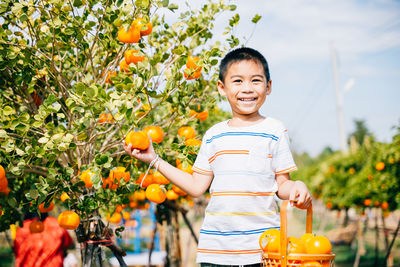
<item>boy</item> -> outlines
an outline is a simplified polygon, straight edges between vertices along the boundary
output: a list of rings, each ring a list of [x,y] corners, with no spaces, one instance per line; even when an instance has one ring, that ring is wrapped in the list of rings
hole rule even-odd
[[[185,173],[159,158],[151,145],[145,152],[123,145],[127,153],[147,163],[153,162],[161,173],[173,183],[194,197],[200,196],[210,187],[211,198],[206,210],[198,245],[197,261],[202,267],[215,266],[260,266],[262,249],[258,246],[259,235],[269,228],[279,228],[280,220],[274,197],[275,193],[282,199],[289,199],[293,205],[305,209],[311,204],[311,197],[305,184],[300,181],[290,181],[289,173],[296,169],[289,147],[287,133],[282,123],[274,119],[260,115],[259,110],[266,98],[271,92],[271,83],[267,61],[258,51],[250,48],[239,48],[228,53],[221,62],[218,86],[219,93],[227,98],[232,110],[232,119],[218,123],[212,127],[205,133],[199,153],[193,167],[194,174]]]

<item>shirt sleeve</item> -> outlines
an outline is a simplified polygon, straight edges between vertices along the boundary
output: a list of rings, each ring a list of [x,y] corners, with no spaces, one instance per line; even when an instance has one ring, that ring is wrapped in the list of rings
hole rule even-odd
[[[283,130],[283,131],[280,135],[274,150],[274,152],[272,156],[272,168],[276,175],[279,174],[289,173],[289,172],[297,170],[297,167],[293,159],[293,158],[289,145],[289,139],[288,135],[287,130]]]
[[[208,155],[208,149],[207,149],[209,144],[207,144],[207,132],[203,137],[201,146],[198,154],[194,164],[193,165],[192,170],[197,173],[205,175],[213,175],[213,170],[212,172],[211,166],[208,160],[209,156]]]

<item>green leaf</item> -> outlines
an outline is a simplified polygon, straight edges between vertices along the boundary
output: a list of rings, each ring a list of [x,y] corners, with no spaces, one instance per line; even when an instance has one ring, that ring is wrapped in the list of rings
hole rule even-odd
[[[217,65],[218,64],[218,60],[216,59],[212,59],[214,60],[211,60],[210,64],[213,66]]]
[[[257,23],[261,18],[261,16],[257,14],[253,17],[252,21],[253,23]]]
[[[89,86],[86,90],[86,92],[85,92],[88,97],[93,98],[96,96],[97,96],[98,92],[98,90],[97,86],[93,85]]]
[[[81,5],[82,7],[82,1],[80,0],[74,0],[73,5],[74,7],[78,7],[78,9]]]
[[[164,0],[162,1],[163,7],[168,7],[169,3],[169,0]]]
[[[172,11],[173,12],[179,8],[178,5],[174,4],[170,4],[168,7],[168,9]]]
[[[84,83],[80,82],[78,84],[77,82],[76,88],[77,94],[81,96],[82,96],[86,87],[86,85]]]
[[[8,204],[13,208],[15,208],[17,206],[17,202],[15,198],[14,197],[10,197],[9,199],[8,197]]]
[[[230,5],[229,8],[230,11],[235,11],[237,8],[237,6],[235,5]]]
[[[12,107],[8,106],[5,106],[3,110],[4,114],[7,115],[11,115],[15,113],[15,111]]]

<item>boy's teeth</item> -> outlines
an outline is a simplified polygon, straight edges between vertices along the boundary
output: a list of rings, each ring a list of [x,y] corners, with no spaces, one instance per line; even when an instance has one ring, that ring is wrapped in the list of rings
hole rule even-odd
[[[240,101],[252,101],[256,100],[256,98],[239,98]]]

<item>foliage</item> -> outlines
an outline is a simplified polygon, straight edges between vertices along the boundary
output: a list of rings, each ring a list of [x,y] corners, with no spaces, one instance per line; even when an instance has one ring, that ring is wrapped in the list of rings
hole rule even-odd
[[[296,179],[303,179],[313,194],[315,198],[322,198],[327,207],[340,210],[352,207],[358,209],[361,213],[364,208],[376,206],[386,210],[394,210],[400,208],[400,127],[396,127],[398,132],[393,138],[392,143],[382,143],[370,138],[363,138],[363,145],[352,145],[352,149],[349,153],[335,152],[331,154],[325,154],[314,161],[314,163],[304,167],[292,176]],[[381,204],[387,202],[388,208]],[[369,202],[372,204],[364,205]],[[364,201],[367,199],[371,201]]]
[[[195,148],[185,146],[183,140],[177,136],[177,129],[183,125],[189,125],[195,128],[201,136],[210,123],[226,118],[226,114],[216,108],[218,97],[216,86],[217,77],[216,68],[219,58],[229,49],[239,44],[239,40],[231,33],[240,18],[236,15],[227,23],[225,40],[215,41],[213,37],[214,19],[222,12],[233,11],[236,6],[210,2],[206,4],[199,10],[188,10],[178,16],[175,23],[167,23],[164,14],[173,15],[178,6],[163,0],[138,0],[133,2],[124,0],[25,1],[5,0],[0,3],[0,92],[0,163],[5,169],[11,191],[0,196],[0,205],[7,216],[0,217],[0,231],[3,231],[29,211],[36,211],[40,203],[49,203],[65,192],[71,197],[65,201],[65,206],[77,212],[83,220],[99,214],[112,214],[118,204],[128,204],[130,195],[139,188],[134,182],[148,167],[125,155],[121,145],[124,137],[130,130],[138,130],[150,125],[161,126],[165,134],[164,141],[153,145],[160,156],[172,163],[178,157],[187,164],[193,163]],[[124,44],[118,40],[119,27],[128,27],[139,17],[152,22],[153,32],[148,36],[142,37],[138,43]],[[102,188],[103,178],[108,177],[110,169],[123,165],[130,173],[131,179],[128,183],[122,179],[117,190]],[[200,58],[197,63],[202,69],[202,77],[189,81],[184,78],[185,63],[192,54]],[[128,72],[121,71],[118,67],[127,49],[136,49],[145,60],[129,66]],[[200,106],[200,110],[209,110],[210,117],[205,123],[189,116],[189,110]],[[85,187],[78,174],[88,169],[95,174],[91,178],[93,187]],[[99,124],[99,117],[104,113],[111,113],[113,119]]]

